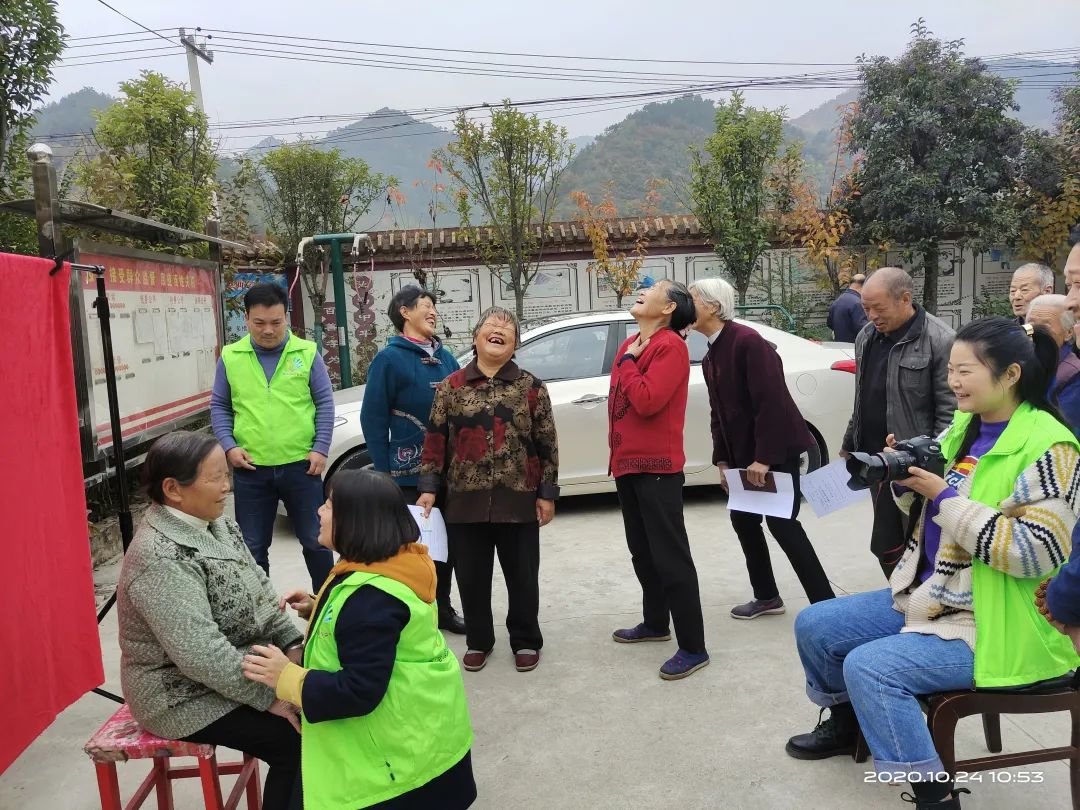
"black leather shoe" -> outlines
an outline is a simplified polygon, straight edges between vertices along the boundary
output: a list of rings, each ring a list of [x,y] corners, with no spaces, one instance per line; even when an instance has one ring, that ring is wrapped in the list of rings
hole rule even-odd
[[[929,799],[925,797],[921,797],[917,794],[913,795],[906,792],[901,794],[902,801],[915,805],[915,810],[961,810],[959,798],[960,794],[970,794],[970,790],[963,788],[952,788],[951,795],[941,799]]]
[[[785,748],[786,752],[795,759],[816,760],[844,754],[853,754],[858,736],[858,723],[853,709],[849,703],[842,703],[831,707],[828,719],[821,720],[824,709],[819,713],[819,722],[812,732],[791,737]]]
[[[462,635],[466,634],[466,625],[464,620],[458,612],[451,606],[439,610],[439,620],[438,625],[441,630],[445,630],[455,634]]]

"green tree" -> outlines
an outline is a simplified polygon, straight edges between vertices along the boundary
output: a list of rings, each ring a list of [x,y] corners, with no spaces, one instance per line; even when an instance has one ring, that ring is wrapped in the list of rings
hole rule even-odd
[[[301,240],[317,234],[352,232],[360,218],[369,211],[374,201],[386,193],[395,180],[371,171],[367,163],[359,158],[345,158],[337,149],[323,150],[305,142],[278,146],[240,171],[250,173],[256,197],[263,210],[268,228],[287,260],[291,261]],[[326,300],[325,267],[314,250],[300,268],[306,290],[317,312]]]
[[[456,141],[434,155],[459,185],[458,212],[480,259],[500,282],[514,291],[517,315],[522,318],[524,297],[538,270],[549,235],[549,228],[558,194],[560,177],[573,152],[566,129],[519,111],[506,101],[502,107],[492,109],[490,124],[469,121],[463,112],[455,122]],[[477,224],[474,206],[483,221]]]
[[[1015,200],[1020,226],[1020,254],[1055,268],[1062,264],[1068,249],[1067,239],[1069,231],[1080,219],[1080,86],[1055,91],[1056,125],[1053,133],[1032,129],[1025,134]]]
[[[6,167],[8,150],[13,138],[28,129],[33,123],[32,107],[43,97],[52,79],[52,66],[59,57],[64,45],[64,29],[58,20],[55,0],[0,0],[0,167]]]
[[[784,111],[761,109],[745,106],[742,93],[734,92],[729,101],[718,103],[715,118],[715,132],[707,138],[703,150],[691,146],[691,178],[689,186],[689,206],[714,244],[714,250],[738,292],[739,304],[743,304],[759,258],[768,247],[772,224],[767,213],[774,196],[769,182],[782,138]]]
[[[912,26],[912,40],[901,58],[859,57],[862,88],[856,109],[851,117],[849,151],[863,156],[853,180],[860,193],[852,203],[851,213],[860,242],[900,244],[921,258],[925,308],[934,313],[937,305],[939,246],[944,239],[956,239],[977,249],[1008,240],[1016,233],[1015,210],[1010,204],[1024,128],[1008,114],[1014,109],[1012,84],[991,74],[981,60],[964,58],[961,41],[943,42],[933,37],[921,19]]]
[[[138,79],[120,84],[122,97],[116,104],[98,113],[93,138],[96,143],[96,153],[76,166],[76,180],[88,201],[201,233],[211,211],[215,180],[216,159],[207,132],[207,117],[196,108],[194,95],[182,86],[155,72],[143,71]]]
[[[58,20],[56,4],[51,0],[0,0],[0,199],[31,196],[30,171],[24,152],[30,142],[28,137],[34,121],[32,110],[45,94],[52,78],[52,67],[61,54],[64,44],[64,29]],[[26,253],[37,253],[37,243],[33,221],[7,212],[0,214],[0,249]]]

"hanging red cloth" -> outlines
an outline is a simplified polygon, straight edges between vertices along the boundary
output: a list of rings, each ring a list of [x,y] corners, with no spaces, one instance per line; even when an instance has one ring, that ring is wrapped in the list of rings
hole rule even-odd
[[[0,532],[0,555],[4,570],[3,607],[0,611],[0,646],[6,662],[0,668],[0,696],[5,714],[0,742],[0,774],[61,712],[104,679],[96,617],[72,358],[68,295],[69,267],[51,276],[52,261],[0,253],[0,294],[4,315],[4,355],[0,377],[0,448],[0,504],[3,523]]]

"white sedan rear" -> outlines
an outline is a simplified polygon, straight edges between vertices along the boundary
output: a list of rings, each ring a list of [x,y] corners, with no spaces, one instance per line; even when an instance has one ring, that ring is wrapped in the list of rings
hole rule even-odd
[[[515,362],[547,382],[559,436],[560,482],[564,495],[614,491],[614,481],[608,476],[607,403],[610,372],[619,344],[638,327],[627,311],[569,314],[526,323]],[[822,345],[752,321],[739,321],[759,331],[777,350],[783,361],[788,389],[818,444],[804,456],[804,470],[816,469],[839,451],[854,401],[854,360],[842,349]],[[704,337],[695,332],[687,339],[692,363],[685,435],[686,463],[686,485],[719,484],[719,475],[711,462],[712,450],[708,396],[700,364],[707,348]],[[328,477],[341,468],[368,466],[370,461],[358,419],[364,391],[362,386],[335,393],[336,420],[328,467]]]

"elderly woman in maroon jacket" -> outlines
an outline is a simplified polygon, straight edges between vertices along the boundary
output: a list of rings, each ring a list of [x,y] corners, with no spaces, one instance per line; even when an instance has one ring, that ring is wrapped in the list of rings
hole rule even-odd
[[[800,455],[815,443],[786,386],[781,358],[757,331],[734,321],[734,290],[723,279],[709,278],[691,284],[697,319],[694,328],[706,336],[710,346],[702,365],[710,401],[714,461],[722,473],[726,468],[746,469],[750,484],[761,486],[770,471],[792,474],[794,486],[794,504],[791,518],[766,517],[768,527],[793,567],[811,603],[834,597],[831,585],[798,517],[801,497],[799,483]],[[737,619],[752,619],[762,615],[783,613],[785,609],[777,587],[762,527],[762,515],[731,510],[731,521],[742,546],[753,591],[752,601],[733,607],[730,614]]]

